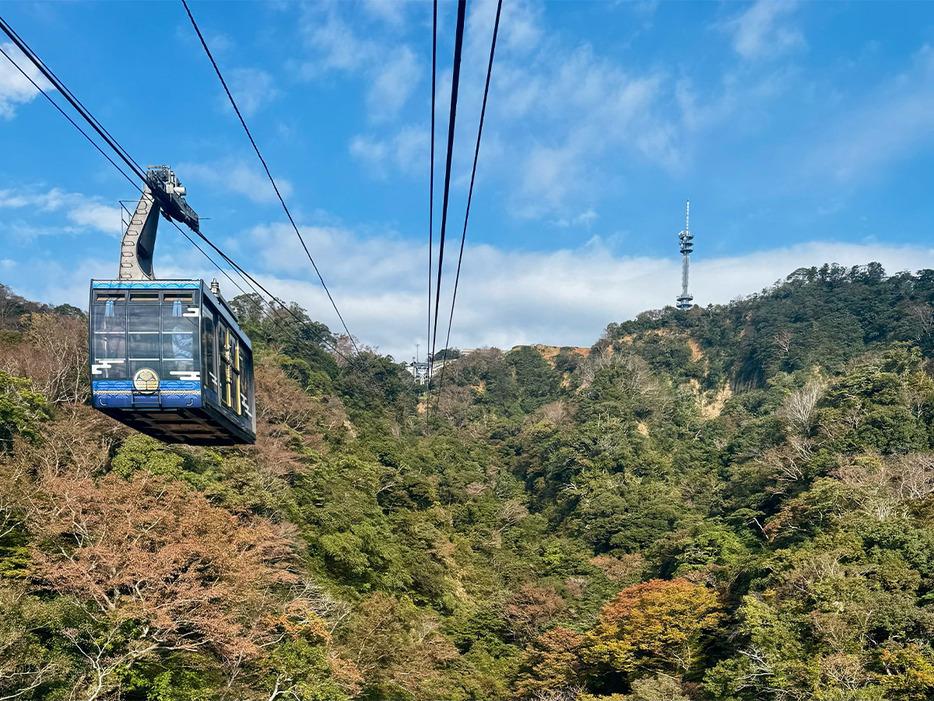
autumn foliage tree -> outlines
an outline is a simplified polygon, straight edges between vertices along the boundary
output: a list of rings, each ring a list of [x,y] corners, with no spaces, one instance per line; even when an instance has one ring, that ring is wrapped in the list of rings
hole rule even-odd
[[[585,641],[584,636],[569,629],[559,626],[547,631],[539,636],[526,647],[521,659],[521,670],[516,688],[517,696],[521,698],[536,698],[547,692],[556,695],[564,695],[574,699],[584,687],[584,664],[580,654]]]
[[[130,481],[113,474],[97,480],[82,476],[48,474],[41,480],[28,515],[28,526],[36,537],[33,553],[33,575],[50,589],[73,598],[83,612],[64,634],[91,667],[82,692],[92,699],[105,694],[114,675],[134,662],[168,651],[191,651],[205,647],[221,658],[232,673],[246,661],[261,656],[264,643],[275,633],[279,605],[273,590],[293,582],[290,547],[270,523],[255,518],[243,521],[228,511],[211,506],[205,497],[179,483],[142,473]]]
[[[629,680],[647,671],[660,672],[679,676],[690,672],[700,657],[704,635],[716,628],[723,618],[722,606],[715,592],[708,587],[679,578],[671,581],[653,580],[626,588],[617,594],[615,599],[603,607],[598,625],[587,636],[586,659],[622,674]]]
[[[566,603],[554,589],[541,587],[530,584],[525,584],[518,593],[511,597],[504,607],[503,616],[508,627],[519,641],[526,642],[536,635],[539,630],[550,623],[566,609]]]

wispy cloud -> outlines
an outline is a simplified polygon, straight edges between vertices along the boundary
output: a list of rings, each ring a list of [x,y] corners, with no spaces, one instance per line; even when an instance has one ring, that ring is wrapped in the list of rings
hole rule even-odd
[[[633,318],[644,310],[671,305],[680,289],[680,259],[620,255],[607,241],[595,236],[587,245],[574,249],[546,252],[510,251],[487,245],[467,244],[452,338],[460,348],[493,345],[506,348],[523,343],[588,346],[596,340],[607,323]],[[353,333],[399,358],[408,359],[417,343],[425,344],[423,323],[425,306],[422,246],[391,235],[366,236],[339,226],[306,227],[302,230]],[[700,259],[691,263],[691,290],[698,304],[721,303],[759,291],[800,267],[836,262],[849,266],[879,260],[890,273],[934,266],[934,249],[928,247],[814,242],[739,256]],[[314,317],[337,327],[329,301],[317,284],[291,228],[283,225],[253,227],[245,238],[255,244],[260,253],[261,280],[283,298],[298,300]],[[441,299],[451,299],[449,286]]]
[[[676,170],[683,168],[685,151],[680,145],[677,126],[662,108],[666,81],[662,74],[631,75],[616,64],[598,56],[588,47],[559,52],[549,46],[531,63],[503,60],[494,84],[500,104],[495,108],[491,122],[500,130],[500,141],[511,145],[505,162],[520,164],[517,180],[521,185],[513,195],[513,212],[522,216],[566,215],[568,209],[590,204],[605,195],[607,158],[616,155],[635,156],[648,167]]]
[[[591,208],[581,212],[573,216],[564,218],[557,219],[552,222],[555,226],[562,228],[582,227],[589,227],[595,223],[599,217],[597,212]]]
[[[263,70],[255,68],[237,68],[230,71],[228,81],[231,91],[242,113],[247,116],[252,116],[279,96],[279,91],[276,87],[272,75]],[[231,109],[226,94],[219,97],[226,109]]]
[[[369,67],[378,60],[380,45],[376,42],[361,38],[349,23],[345,21],[333,5],[323,11],[317,8],[303,8],[299,23],[299,30],[306,46],[312,54],[311,58],[300,65],[300,75],[308,80],[320,78],[332,70],[351,72]]]
[[[300,21],[300,30],[311,57],[298,67],[299,76],[307,80],[325,79],[335,71],[347,75],[359,75],[365,81],[366,100],[369,118],[373,122],[384,122],[397,116],[409,100],[422,79],[423,69],[415,52],[393,34],[378,31],[375,36],[364,36],[358,27],[345,20],[339,5],[330,5],[326,9],[310,8],[303,10]],[[398,9],[398,3],[371,1],[365,6],[369,14],[393,25],[402,25],[405,11]]]
[[[392,137],[382,140],[367,135],[358,135],[351,140],[349,147],[350,154],[368,165],[376,177],[382,178],[387,176],[390,167],[397,168],[404,173],[411,175],[423,173],[429,157],[429,129],[410,126],[402,129]]]
[[[569,222],[606,195],[610,158],[634,156],[649,167],[672,171],[682,170],[687,154],[681,143],[676,111],[666,109],[672,90],[664,70],[630,71],[586,44],[570,43],[558,32],[545,30],[542,6],[519,0],[504,7],[480,165],[480,179],[498,179],[508,202],[508,211],[517,217],[560,219]],[[474,2],[468,21],[460,90],[455,160],[455,184],[466,185],[486,71],[486,63],[496,6],[494,1]],[[404,119],[394,122],[383,114],[377,121],[389,123],[353,138],[349,149],[354,156],[376,167],[372,174],[383,179],[391,165],[408,174],[417,172],[399,152],[416,153],[414,149],[399,148],[404,143],[414,144],[413,135],[424,133],[402,111],[419,79],[407,60],[387,63],[387,85],[405,85],[404,90],[391,90],[402,97],[389,109]],[[390,45],[359,37],[333,10],[314,29],[313,35],[325,49],[317,66],[365,71],[371,56],[392,56]],[[437,113],[442,137],[452,78],[448,69],[439,75]],[[373,96],[381,93],[376,80],[368,89],[372,123],[373,115]]]
[[[372,82],[367,95],[367,102],[370,118],[376,121],[382,121],[396,116],[412,95],[419,83],[422,73],[422,69],[414,52],[405,45],[395,50],[381,66],[373,67]]]
[[[16,65],[12,65],[8,59],[0,55],[0,118],[9,120],[15,116],[17,107],[34,99],[39,93],[22,73],[15,67],[20,66],[31,79],[43,90],[53,90],[51,84],[44,78],[30,61],[10,42],[0,44],[4,51]]]
[[[86,227],[105,232],[123,234],[119,209],[97,202],[92,202],[85,201],[76,206],[68,213],[69,219],[79,226]]]
[[[791,24],[789,18],[798,4],[797,0],[757,0],[751,7],[725,23],[724,27],[733,35],[733,45],[736,52],[746,59],[750,60],[777,56],[791,49],[805,46],[804,36],[798,28]]]
[[[408,3],[402,2],[398,0],[364,0],[363,5],[365,11],[374,17],[394,27],[398,27],[404,24],[407,6]]]
[[[74,234],[92,230],[118,237],[122,232],[120,209],[105,204],[98,198],[88,197],[83,194],[68,192],[57,187],[46,191],[41,191],[34,189],[8,189],[0,190],[0,209],[25,210],[33,209],[43,213],[54,213],[61,212],[67,222],[56,225],[41,225],[19,221],[8,222],[7,227],[15,239],[23,243],[43,235]]]
[[[596,236],[579,248],[551,251],[508,250],[490,245],[467,245],[451,342],[460,347],[496,346],[505,348],[528,343],[591,346],[608,323],[634,318],[639,312],[672,304],[680,288],[680,262],[676,257],[624,256],[610,240]],[[417,342],[425,346],[424,246],[391,233],[365,234],[338,224],[300,227],[352,331],[362,339],[401,360],[409,359]],[[798,268],[832,262],[850,266],[878,260],[890,273],[934,267],[934,251],[932,247],[814,242],[735,256],[692,260],[690,288],[698,304],[721,303],[759,291]],[[339,325],[292,229],[283,223],[252,227],[239,235],[241,259],[249,258],[248,270],[265,286],[284,299],[298,301],[313,317],[339,329]],[[109,274],[111,262],[79,259],[65,268],[59,259],[34,260],[27,270],[7,265],[3,282],[38,300],[83,305],[88,278]],[[65,205],[79,202],[74,194],[55,190],[41,193],[20,193],[0,190],[0,207],[19,209],[33,205],[60,214],[68,223],[51,226],[58,233],[74,224]],[[159,260],[160,276],[209,277],[217,273],[187,248],[166,250]],[[441,295],[447,305],[451,290],[449,281]]]
[[[193,180],[218,189],[239,194],[256,203],[269,203],[278,201],[275,192],[266,176],[260,169],[249,166],[243,161],[231,158],[221,161],[206,163],[179,163],[175,171],[184,174],[185,182]],[[291,181],[281,177],[276,177],[276,182],[283,197],[289,197],[293,191]]]

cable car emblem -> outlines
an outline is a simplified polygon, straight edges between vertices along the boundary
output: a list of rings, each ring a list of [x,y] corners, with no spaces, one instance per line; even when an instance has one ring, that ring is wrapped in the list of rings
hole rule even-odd
[[[149,368],[142,368],[134,375],[133,384],[134,389],[140,392],[156,392],[159,388],[159,378],[155,371]]]

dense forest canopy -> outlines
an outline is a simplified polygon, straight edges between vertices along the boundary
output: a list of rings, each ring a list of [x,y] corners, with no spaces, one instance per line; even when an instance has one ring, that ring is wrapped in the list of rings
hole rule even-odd
[[[256,352],[258,439],[254,446],[212,449],[161,444],[90,409],[86,322],[80,309],[31,303],[0,285],[0,699],[531,699],[556,701],[689,699],[750,700],[934,699],[934,270],[888,276],[874,263],[850,269],[833,265],[799,270],[760,294],[724,305],[645,312],[633,321],[611,324],[593,348],[446,351],[446,384],[427,424],[424,395],[401,364],[366,350],[344,358],[326,349],[348,342],[310,319],[302,331],[247,296],[233,301]]]

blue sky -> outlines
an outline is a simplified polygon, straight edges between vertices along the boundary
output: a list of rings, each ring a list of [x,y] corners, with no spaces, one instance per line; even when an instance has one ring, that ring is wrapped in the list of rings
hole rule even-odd
[[[677,238],[689,196],[696,242],[691,285],[697,303],[723,302],[758,290],[803,265],[881,261],[890,272],[934,266],[930,172],[934,166],[934,4],[923,2],[541,2],[506,0],[452,342],[459,347],[529,343],[590,345],[606,325],[673,302],[680,284]],[[326,3],[192,2],[192,8],[355,336],[403,360],[426,344],[428,130],[430,111],[430,2],[347,1]],[[298,301],[335,330],[339,326],[229,106],[180,4],[170,2],[6,2],[0,12],[139,162],[172,164],[209,236],[282,297]],[[30,298],[85,305],[88,279],[114,276],[120,232],[119,200],[133,198],[132,187],[0,58],[0,281]],[[470,0],[449,225],[452,239],[460,229],[495,5],[487,0]],[[217,273],[171,227],[161,226],[155,269],[160,276],[210,277]],[[438,165],[443,162],[455,4],[442,2],[438,102]]]

